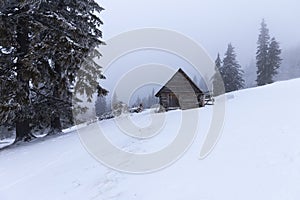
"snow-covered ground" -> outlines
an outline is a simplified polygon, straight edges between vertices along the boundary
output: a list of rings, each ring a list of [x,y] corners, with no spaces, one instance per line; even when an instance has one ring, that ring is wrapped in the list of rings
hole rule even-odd
[[[245,90],[228,94],[226,105],[226,116],[221,138],[212,153],[204,160],[199,159],[200,150],[210,123],[212,114],[212,107],[208,106],[199,110],[199,125],[198,134],[189,150],[177,161],[172,165],[157,172],[139,175],[122,173],[109,169],[92,158],[87,152],[81,143],[76,131],[43,141],[4,150],[0,152],[0,200],[26,199],[31,200],[87,200],[91,199],[102,200],[114,199],[127,200],[131,199],[144,200],[230,200],[235,199],[252,200],[265,199],[280,200],[295,200],[300,198],[300,110],[299,97],[300,79],[295,79],[262,87]],[[167,113],[164,127],[161,133],[155,137],[148,140],[140,140],[129,138],[120,132],[113,119],[99,122],[100,126],[113,144],[127,151],[139,153],[152,152],[163,148],[173,140],[176,135],[176,130],[180,127],[181,111],[173,111]],[[132,120],[141,127],[151,123],[149,111],[138,114],[131,115]],[[87,131],[96,124],[92,124],[80,130]]]

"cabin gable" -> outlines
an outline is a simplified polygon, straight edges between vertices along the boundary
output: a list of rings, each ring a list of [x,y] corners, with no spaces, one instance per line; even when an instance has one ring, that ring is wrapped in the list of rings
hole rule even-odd
[[[202,102],[204,95],[203,93],[196,85],[187,75],[182,69],[179,69],[174,75],[159,91],[155,96],[160,98],[160,105],[164,107],[167,110],[175,109],[176,108],[180,108],[184,110],[188,109],[195,108],[202,106]]]

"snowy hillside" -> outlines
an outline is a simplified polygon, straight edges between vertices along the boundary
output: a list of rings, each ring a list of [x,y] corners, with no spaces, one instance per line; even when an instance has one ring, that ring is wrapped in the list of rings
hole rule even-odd
[[[104,166],[92,158],[83,147],[75,131],[49,140],[21,146],[17,148],[0,151],[0,200],[17,200],[21,199],[36,200],[107,200],[111,199],[120,200],[228,200],[236,199],[249,200],[264,200],[268,199],[277,200],[300,199],[300,111],[299,98],[300,78],[267,86],[227,94],[226,111],[226,117],[221,138],[212,153],[204,160],[199,159],[200,150],[210,122],[212,107],[208,106],[199,110],[200,122],[197,137],[191,147],[182,158],[169,167],[154,173],[138,175],[117,172]],[[120,148],[132,152],[142,153],[155,151],[163,148],[174,139],[176,131],[180,125],[181,111],[167,112],[165,127],[161,134],[149,140],[138,140],[129,138],[119,131],[113,120],[99,122],[109,139]],[[131,116],[137,125],[144,126],[150,123],[149,111]],[[96,124],[81,129],[87,131]]]

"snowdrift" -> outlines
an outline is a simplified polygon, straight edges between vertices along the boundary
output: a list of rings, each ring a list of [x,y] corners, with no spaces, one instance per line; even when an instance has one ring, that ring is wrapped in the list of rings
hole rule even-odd
[[[0,151],[0,200],[26,199],[35,200],[69,200],[86,200],[90,199],[105,200],[111,199],[164,200],[168,199],[181,200],[222,200],[241,199],[245,200],[286,199],[300,199],[300,186],[300,112],[299,97],[300,79],[295,79],[262,87],[249,89],[231,93],[226,95],[226,115],[221,138],[212,152],[205,160],[199,160],[199,153],[209,126],[212,113],[212,107],[208,106],[199,110],[200,124],[197,136],[189,150],[178,160],[174,164],[154,173],[138,175],[118,172],[111,169],[94,160],[85,149],[75,131],[49,140]],[[176,137],[176,130],[180,127],[181,111],[174,111],[166,113],[166,121],[162,133],[148,140],[133,139],[120,132],[113,119],[99,122],[106,134],[113,144],[126,151],[140,153],[156,151],[163,148]],[[152,122],[148,112],[131,115],[132,120],[140,126],[145,126]],[[89,125],[84,129],[88,131]]]

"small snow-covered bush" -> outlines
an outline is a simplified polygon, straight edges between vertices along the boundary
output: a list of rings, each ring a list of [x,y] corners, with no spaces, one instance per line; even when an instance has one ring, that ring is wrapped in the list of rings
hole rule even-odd
[[[127,104],[126,104],[122,102],[116,102],[118,103],[114,103],[112,107],[112,110],[113,116],[117,117],[123,114],[127,114],[129,111]]]

